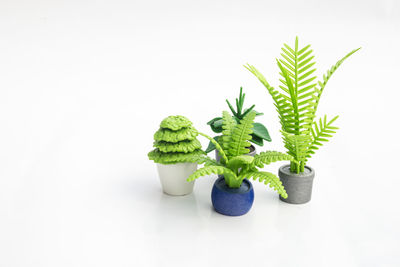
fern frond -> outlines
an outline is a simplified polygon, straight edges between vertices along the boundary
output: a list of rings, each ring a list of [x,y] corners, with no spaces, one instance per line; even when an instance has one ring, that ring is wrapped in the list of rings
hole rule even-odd
[[[288,196],[279,178],[275,175],[269,172],[264,172],[258,171],[256,172],[249,172],[244,174],[247,179],[259,180],[259,182],[263,182],[266,186],[268,183],[270,188],[272,188],[280,194],[283,198],[287,198]],[[241,178],[240,176],[239,179]]]
[[[316,69],[312,68],[315,64],[310,44],[301,49],[299,48],[298,39],[296,36],[294,49],[286,44],[285,43],[282,49],[283,53],[281,53],[282,59],[278,59],[278,65],[281,71],[280,74],[284,79],[279,80],[283,83],[279,87],[286,93],[288,98],[291,100],[295,123],[294,128],[283,128],[284,131],[294,134],[308,133],[312,126],[313,114],[309,110],[314,107],[314,89],[316,76],[312,76]]]
[[[193,181],[198,178],[204,176],[212,174],[224,175],[231,176],[236,176],[231,170],[225,167],[221,166],[206,166],[204,167],[199,169],[192,173],[187,180],[188,182]]]
[[[159,149],[160,151],[165,153],[172,152],[180,152],[189,153],[201,148],[201,143],[196,139],[189,141],[182,141],[175,143],[168,142],[162,141],[155,141],[154,143],[154,147]]]
[[[326,85],[333,74],[346,59],[356,52],[362,48],[358,48],[353,50],[347,54],[333,65],[323,76],[322,82],[318,80],[318,85],[314,88],[315,92],[315,101],[314,108],[311,109],[312,114],[314,119],[315,115],[315,114],[322,94],[324,90]]]
[[[222,163],[224,163],[228,162],[228,160],[227,156],[225,152],[220,145],[216,140],[203,133],[199,132],[198,131],[199,135],[200,135],[206,138],[212,143],[213,143],[220,154],[221,156]]]
[[[190,141],[195,139],[198,134],[195,128],[193,127],[189,127],[187,128],[183,128],[179,130],[175,131],[169,129],[165,129],[161,128],[154,134],[154,139],[157,141],[173,142],[174,143],[185,140],[189,140]]]
[[[252,164],[254,166],[258,166],[256,167],[263,168],[265,163],[266,166],[267,165],[274,162],[281,161],[290,160],[290,161],[294,159],[293,157],[285,153],[280,152],[276,151],[265,151],[267,152],[262,152],[259,154],[254,156],[254,160]]]
[[[200,155],[195,154],[190,156],[190,162],[196,163],[200,165],[203,164],[205,165],[203,166],[222,166],[221,164],[216,161],[216,160],[209,157],[205,155],[199,154]]]
[[[256,76],[261,83],[265,86],[272,98],[277,111],[279,114],[280,121],[283,131],[291,132],[294,127],[294,116],[293,112],[291,108],[290,99],[287,95],[281,93],[269,84],[266,79],[254,66],[248,64],[243,67],[249,70],[252,74]]]
[[[310,134],[303,134],[295,135],[282,131],[281,131],[283,136],[284,144],[285,148],[289,151],[287,153],[294,158],[294,161],[291,161],[291,171],[298,173],[304,171],[304,167],[307,160],[307,156],[308,148],[312,140]]]
[[[283,134],[284,145],[288,150],[288,154],[292,156],[291,167],[291,172],[303,172],[307,159],[311,157],[322,143],[327,141],[336,128],[327,123],[325,117],[323,124],[321,119],[319,126],[315,121],[317,108],[323,91],[328,81],[332,75],[346,59],[361,48],[356,49],[347,54],[328,70],[321,81],[316,82],[313,51],[310,44],[300,49],[297,36],[295,42],[294,48],[284,43],[281,54],[282,58],[278,59],[277,63],[280,70],[281,80],[280,91],[276,90],[267,82],[265,78],[254,66],[247,64],[245,67],[257,77],[262,84],[266,87],[273,99],[275,107],[278,112]]]
[[[229,155],[234,157],[237,156],[247,154],[250,150],[246,147],[250,147],[251,145],[249,141],[252,138],[250,134],[253,133],[252,128],[253,128],[253,124],[256,114],[253,110],[245,116],[240,122],[240,124],[237,124],[232,131],[231,138],[229,145]]]
[[[205,151],[206,155],[207,154],[212,151],[216,149],[216,148],[213,142],[209,141],[209,143]],[[216,136],[212,138],[217,142],[219,142],[219,138],[222,136]]]
[[[327,121],[327,116],[325,115],[323,121],[321,117],[319,120],[319,124],[318,125],[315,121],[313,126],[314,126],[312,130],[312,141],[308,148],[307,154],[306,157],[311,159],[311,155],[314,154],[317,149],[318,151],[318,147],[322,146],[324,144],[321,142],[327,142],[328,138],[332,138],[332,134],[336,133],[336,130],[339,129],[339,128],[332,125],[334,121],[336,121],[339,116],[336,116],[328,122]]]
[[[281,87],[288,95],[288,101],[290,98],[290,102],[291,104],[289,107],[293,112],[294,117],[290,118],[294,120],[294,125],[288,129],[291,133],[292,131],[292,127],[294,127],[294,132],[292,133],[297,134],[299,131],[299,127],[298,123],[299,117],[298,111],[297,94],[292,80],[289,76],[289,72],[286,70],[284,68],[280,62],[281,61],[277,61],[278,66],[281,70],[281,74],[285,79],[286,80],[282,82],[288,87],[286,88]]]
[[[198,161],[197,160],[198,164],[203,164],[204,162],[204,166],[223,166],[222,164],[218,162],[214,159],[207,156],[203,156]]]
[[[223,149],[229,154],[229,144],[231,140],[232,131],[237,124],[235,120],[232,117],[227,111],[223,111],[223,123],[222,127],[223,129],[222,134],[223,134],[221,138],[222,140],[221,144],[222,144]]]

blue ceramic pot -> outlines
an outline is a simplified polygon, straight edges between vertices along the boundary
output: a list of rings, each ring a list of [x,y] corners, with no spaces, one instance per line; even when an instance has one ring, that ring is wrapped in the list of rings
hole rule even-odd
[[[229,188],[225,182],[224,177],[220,177],[215,182],[212,190],[211,197],[214,208],[218,213],[230,216],[238,216],[246,214],[251,208],[254,200],[254,191],[251,182],[246,179],[244,179],[240,188]]]

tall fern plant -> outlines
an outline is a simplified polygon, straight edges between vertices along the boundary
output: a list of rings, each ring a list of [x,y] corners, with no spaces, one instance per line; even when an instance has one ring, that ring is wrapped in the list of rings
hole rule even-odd
[[[250,112],[238,123],[227,111],[223,111],[223,119],[222,126],[223,130],[221,139],[217,142],[206,134],[198,133],[207,138],[215,145],[221,156],[220,162],[203,155],[198,155],[197,163],[205,163],[203,167],[194,172],[187,180],[192,181],[202,176],[213,174],[217,174],[224,175],[224,179],[229,188],[239,188],[245,178],[250,179],[258,180],[275,189],[283,198],[287,198],[287,194],[281,182],[277,176],[269,172],[261,171],[257,168],[263,168],[265,164],[269,164],[273,162],[287,160],[293,160],[293,157],[284,153],[273,151],[262,152],[253,157],[246,155],[249,151],[251,137],[254,120],[256,114],[255,110]]]
[[[272,97],[280,120],[285,148],[288,150],[288,154],[292,156],[295,160],[291,161],[290,167],[292,172],[298,173],[303,172],[308,159],[314,154],[316,150],[334,134],[338,128],[332,124],[337,120],[338,116],[328,119],[326,115],[322,118],[317,119],[316,114],[317,108],[323,92],[327,83],[333,74],[346,59],[361,48],[353,50],[343,57],[324,74],[321,80],[317,82],[317,78],[314,74],[316,70],[313,52],[310,45],[300,48],[297,36],[293,48],[286,44],[282,48],[281,58],[276,60],[279,68],[281,77],[279,86],[280,90],[276,89],[269,84],[266,79],[254,66],[247,64],[245,67],[258,78],[261,83],[265,86]]]

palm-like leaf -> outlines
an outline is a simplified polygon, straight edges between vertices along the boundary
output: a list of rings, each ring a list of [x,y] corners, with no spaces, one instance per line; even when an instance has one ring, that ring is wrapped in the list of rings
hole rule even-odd
[[[331,138],[333,134],[337,132],[335,131],[339,128],[332,125],[335,120],[339,117],[337,116],[336,116],[328,122],[327,121],[327,116],[325,115],[323,121],[321,117],[319,120],[319,125],[316,121],[314,123],[312,131],[312,141],[308,148],[307,154],[306,157],[311,159],[311,155],[314,154],[317,149],[318,151],[318,146],[323,146],[322,142],[326,142],[329,140],[326,138]]]
[[[326,85],[329,80],[333,74],[346,59],[356,52],[362,48],[358,48],[353,50],[336,62],[336,64],[331,67],[323,76],[323,78],[322,82],[318,80],[318,85],[314,87],[315,93],[314,97],[315,99],[315,103],[314,108],[309,110],[313,113],[313,117],[314,119],[315,115],[321,96]]]
[[[290,103],[290,99],[285,95],[281,93],[269,84],[266,79],[254,66],[248,64],[244,67],[256,76],[261,83],[265,86],[273,99],[277,112],[278,112],[282,129],[289,132],[290,131],[289,127],[294,123],[294,114]]]
[[[295,158],[291,163],[291,170],[296,172],[303,171],[306,162],[322,143],[321,142],[327,141],[336,128],[324,119],[324,124],[320,119],[320,127],[314,122],[318,105],[323,91],[328,81],[332,75],[345,60],[361,48],[355,49],[339,60],[336,64],[331,67],[323,77],[322,82],[315,82],[316,77],[314,75],[315,70],[312,52],[310,44],[300,49],[297,36],[293,48],[285,43],[281,54],[282,58],[277,60],[277,63],[282,77],[280,87],[281,91],[276,90],[267,82],[265,78],[254,66],[247,64],[245,67],[256,76],[267,89],[273,99],[276,108],[278,112],[283,134],[284,144],[288,150],[288,154]],[[336,120],[336,116],[332,121]]]
[[[294,49],[286,44],[285,43],[282,49],[283,53],[281,53],[282,59],[278,60],[278,65],[281,71],[280,74],[284,79],[279,79],[283,84],[279,86],[287,95],[287,97],[291,99],[293,114],[295,119],[291,126],[287,132],[295,134],[307,133],[311,129],[313,118],[313,113],[308,111],[315,106],[314,99],[314,88],[316,84],[314,81],[317,77],[312,75],[316,70],[313,66],[315,65],[314,58],[310,45],[308,45],[300,49],[298,43],[298,38],[296,37]]]
[[[308,148],[312,140],[311,136],[308,134],[304,134],[296,135],[292,134],[282,131],[284,142],[284,147],[288,150],[288,154],[296,160],[291,162],[291,171],[299,173],[304,171],[304,167],[307,160],[307,156]]]

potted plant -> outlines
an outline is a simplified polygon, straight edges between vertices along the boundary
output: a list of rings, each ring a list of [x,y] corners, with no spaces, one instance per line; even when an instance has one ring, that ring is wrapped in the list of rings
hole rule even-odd
[[[220,163],[206,156],[202,156],[205,166],[199,169],[189,176],[188,181],[193,181],[199,177],[211,174],[224,175],[217,179],[213,187],[211,196],[213,206],[218,213],[231,216],[237,216],[245,214],[249,211],[253,203],[254,197],[254,191],[251,183],[248,179],[252,178],[268,184],[280,194],[282,198],[286,198],[287,194],[281,182],[277,176],[269,172],[259,171],[258,168],[263,168],[265,164],[282,160],[293,160],[292,156],[282,153],[274,151],[261,152],[253,157],[245,154],[249,153],[250,141],[252,137],[253,122],[256,115],[255,111],[249,112],[238,124],[227,111],[223,111],[222,126],[223,130],[220,139],[220,144],[210,137],[202,133],[198,133],[211,141],[216,146],[221,156]]]
[[[162,187],[164,192],[170,195],[185,195],[191,193],[193,190],[194,182],[189,183],[186,181],[187,177],[197,169],[197,161],[200,155],[204,155],[204,153],[201,149],[201,144],[197,139],[198,131],[192,126],[192,122],[183,116],[170,116],[161,121],[160,128],[154,135],[154,144],[155,149],[148,153],[148,157],[156,163]]]
[[[254,109],[255,105],[253,105],[249,108],[243,108],[245,97],[242,87],[240,87],[240,91],[239,98],[236,98],[236,111],[227,98],[226,100],[229,108],[231,110],[233,119],[238,123],[249,113]],[[271,140],[269,133],[266,127],[262,123],[254,122],[253,125],[250,142],[251,142],[259,146],[263,146],[264,140],[270,142]],[[216,117],[207,123],[211,128],[214,133],[222,133],[223,129],[222,127],[223,119],[222,117]],[[208,146],[205,152],[208,153],[212,151],[216,148],[213,142],[210,141]],[[254,156],[256,153],[256,149],[252,144],[249,148],[249,155]],[[220,157],[216,149],[216,158],[219,162]],[[220,136],[215,136],[213,140],[219,141]],[[260,116],[264,114],[262,113],[256,112],[256,116]]]
[[[280,90],[277,90],[268,83],[266,79],[254,66],[247,64],[245,67],[257,77],[261,83],[265,86],[272,97],[277,110],[282,128],[281,132],[283,136],[284,145],[288,152],[293,158],[289,165],[282,166],[279,170],[279,176],[288,194],[288,199],[281,198],[283,201],[294,204],[301,204],[310,201],[312,189],[313,180],[315,173],[312,167],[306,165],[309,158],[315,153],[318,148],[332,136],[338,128],[333,125],[338,116],[328,119],[326,115],[322,118],[316,119],[316,113],[319,102],[326,85],[332,75],[346,59],[361,48],[353,50],[342,58],[323,75],[322,80],[317,82],[316,77],[312,74],[317,70],[313,67],[315,63],[310,44],[300,49],[297,36],[293,47],[289,47],[286,43],[282,49],[281,58],[276,60],[282,77],[281,81]]]

